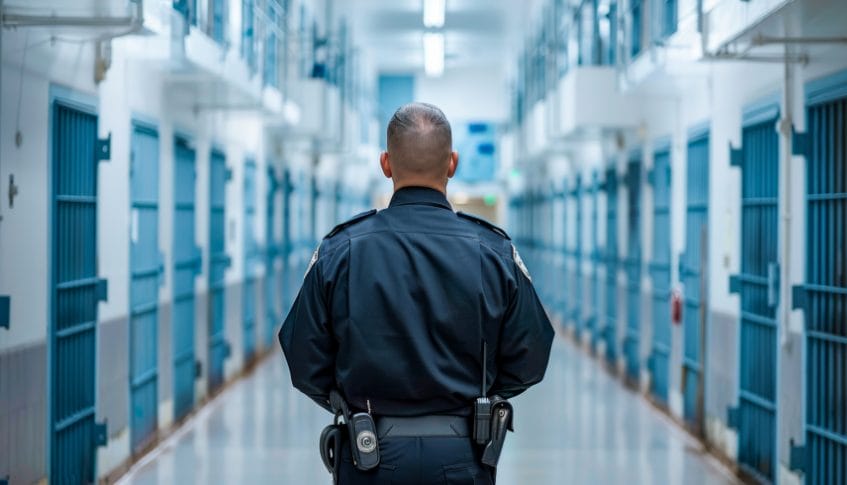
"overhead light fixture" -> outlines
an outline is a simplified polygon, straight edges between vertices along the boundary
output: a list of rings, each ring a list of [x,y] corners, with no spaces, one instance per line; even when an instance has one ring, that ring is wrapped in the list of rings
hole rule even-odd
[[[439,32],[428,32],[423,34],[424,64],[426,75],[430,77],[438,77],[443,74],[445,65],[445,38],[443,33]]]
[[[445,22],[446,4],[446,0],[423,0],[423,22],[425,27],[430,28],[442,28]]]

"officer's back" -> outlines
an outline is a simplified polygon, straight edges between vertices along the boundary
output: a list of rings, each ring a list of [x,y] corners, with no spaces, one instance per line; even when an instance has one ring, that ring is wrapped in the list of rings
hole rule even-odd
[[[512,397],[542,379],[546,367],[553,331],[515,249],[505,232],[484,221],[452,210],[444,192],[447,179],[454,174],[458,161],[450,146],[449,125],[438,108],[417,104],[400,108],[389,126],[389,149],[381,158],[384,173],[395,180],[395,192],[388,209],[361,214],[333,229],[316,251],[297,299],[279,334],[295,386],[326,408],[330,391],[336,388],[354,410],[370,412],[378,421],[386,417],[441,415],[470,416],[474,399],[482,394]],[[393,467],[392,475],[417,477],[418,483],[440,483],[451,460],[464,459],[468,473],[485,479],[489,472],[478,465],[478,451],[471,446],[466,432],[448,436],[428,435],[414,454],[400,428],[413,421],[392,421],[396,435],[380,436],[383,467],[374,471],[342,470],[340,483],[367,483],[387,474],[386,467]],[[421,465],[434,473],[421,475]],[[448,432],[457,426],[449,423]]]

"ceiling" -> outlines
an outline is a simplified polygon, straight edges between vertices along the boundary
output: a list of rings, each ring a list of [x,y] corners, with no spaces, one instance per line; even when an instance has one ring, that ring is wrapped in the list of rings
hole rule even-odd
[[[473,67],[512,64],[523,41],[523,33],[530,24],[530,14],[540,0],[447,0],[447,10],[444,28],[446,43],[446,70],[456,67]],[[422,19],[422,0],[344,0],[335,3],[336,9],[350,20],[356,43],[377,70],[384,72],[423,72],[422,34],[425,30]]]

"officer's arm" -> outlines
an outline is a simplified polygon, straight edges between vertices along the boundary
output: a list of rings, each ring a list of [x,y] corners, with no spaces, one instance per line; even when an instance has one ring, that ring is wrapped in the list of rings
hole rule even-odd
[[[498,353],[498,374],[490,393],[499,395],[508,399],[521,393],[531,386],[542,380],[548,363],[554,332],[551,324],[530,280],[520,269],[515,271],[516,287],[509,304],[501,331]]]
[[[330,327],[328,306],[326,301],[319,263],[309,270],[299,293],[279,332],[279,340],[287,361],[293,385],[323,407],[329,410],[328,397],[330,392],[335,386],[334,374],[336,346]]]

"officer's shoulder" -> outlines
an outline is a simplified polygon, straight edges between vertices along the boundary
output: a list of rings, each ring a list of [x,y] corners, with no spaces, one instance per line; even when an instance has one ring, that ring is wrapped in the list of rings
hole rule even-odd
[[[488,232],[495,234],[506,240],[510,240],[510,238],[506,231],[494,224],[481,217],[460,211],[456,212],[459,217],[472,222],[488,230]]]
[[[377,209],[371,209],[371,210],[360,213],[341,223],[335,226],[325,237],[325,239],[330,239],[337,235],[344,230],[361,222],[377,213]]]

